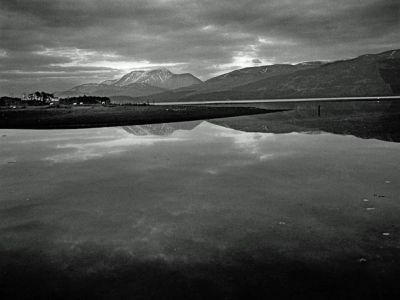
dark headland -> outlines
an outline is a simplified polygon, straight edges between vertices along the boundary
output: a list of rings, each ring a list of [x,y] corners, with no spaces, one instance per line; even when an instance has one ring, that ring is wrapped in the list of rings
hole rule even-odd
[[[64,129],[85,128],[136,125],[155,123],[162,123],[186,121],[231,117],[245,115],[249,115],[269,113],[280,111],[280,109],[266,109],[250,107],[243,107],[233,106],[229,107],[201,106],[156,106],[152,105],[112,106],[94,106],[62,107],[46,107],[6,108],[0,109],[0,128],[6,129]]]

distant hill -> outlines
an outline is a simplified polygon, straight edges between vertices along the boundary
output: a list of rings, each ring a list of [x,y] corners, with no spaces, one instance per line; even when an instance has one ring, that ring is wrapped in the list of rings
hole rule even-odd
[[[151,101],[184,101],[258,99],[279,98],[333,97],[391,95],[400,95],[400,50],[393,50],[377,54],[362,55],[357,58],[326,63],[322,62],[310,62],[293,65],[282,64],[241,69],[209,79],[202,84],[153,95],[146,98]]]
[[[302,63],[294,65],[286,64],[278,64],[266,66],[256,67],[252,67],[236,70],[210,79],[206,81],[203,85],[198,88],[194,94],[198,94],[200,92],[209,91],[207,92],[223,91],[235,87],[244,85],[259,80],[281,75],[289,74],[297,71],[302,70],[310,69],[318,67],[324,63],[321,62],[314,62],[310,63]]]
[[[66,91],[56,93],[57,96],[62,97],[68,97],[84,95],[109,96],[121,96],[140,97],[164,92],[168,90],[185,87],[201,83],[201,80],[189,73],[181,74],[175,74],[166,69],[156,69],[158,70],[144,71],[134,71],[127,74],[118,79],[104,81],[100,83],[92,83],[80,85]]]
[[[232,89],[230,97],[238,99],[244,96],[252,99],[273,98],[293,98],[316,97],[335,97],[358,96],[393,95],[400,93],[399,85],[400,57],[400,51],[392,51],[374,55],[365,55],[349,60],[338,61],[321,65],[320,67],[313,69],[303,70],[288,74],[276,76],[251,83]]]
[[[202,83],[202,81],[196,77],[191,74],[187,73],[183,74],[175,74],[167,69],[163,68],[163,69],[152,70],[148,71],[134,71],[125,75],[118,80],[112,83],[112,85],[117,86],[124,86],[129,85],[133,83],[142,83],[161,88],[166,89],[175,89],[189,86]]]
[[[63,97],[70,97],[86,95],[101,96],[119,96],[132,95],[138,97],[154,94],[161,93],[167,90],[160,88],[156,87],[143,83],[134,83],[124,86],[117,86],[105,84],[103,83],[99,84],[93,83],[76,86],[67,91],[61,92],[55,92],[56,96]]]

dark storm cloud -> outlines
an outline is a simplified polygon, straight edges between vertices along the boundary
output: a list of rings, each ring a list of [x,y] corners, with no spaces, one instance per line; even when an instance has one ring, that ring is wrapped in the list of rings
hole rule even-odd
[[[42,71],[59,71],[62,67],[66,77],[71,78],[76,74],[76,80],[64,80],[65,88],[78,81],[88,82],[137,68],[165,65],[178,72],[188,71],[204,78],[229,70],[261,63],[294,62],[309,60],[329,60],[345,57],[350,57],[369,52],[377,52],[399,47],[398,37],[400,33],[400,3],[396,0],[319,0],[276,0],[272,1],[250,0],[235,1],[229,0],[176,0],[140,1],[116,0],[112,1],[100,0],[0,0],[0,23],[1,27],[0,64],[1,71],[0,91],[3,92],[6,80],[13,79],[6,74],[27,74]],[[78,67],[93,71],[83,80]],[[47,87],[54,83],[52,78],[47,84],[44,75],[40,82]]]

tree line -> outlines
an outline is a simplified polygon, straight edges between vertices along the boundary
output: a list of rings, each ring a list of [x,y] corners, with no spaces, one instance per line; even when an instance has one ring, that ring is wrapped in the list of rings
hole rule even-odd
[[[83,96],[63,98],[58,99],[52,93],[42,92],[37,91],[21,98],[11,97],[0,97],[0,106],[4,106],[35,105],[45,105],[54,103],[58,104],[71,105],[93,105],[98,104],[107,105],[111,102],[108,97],[90,96]]]

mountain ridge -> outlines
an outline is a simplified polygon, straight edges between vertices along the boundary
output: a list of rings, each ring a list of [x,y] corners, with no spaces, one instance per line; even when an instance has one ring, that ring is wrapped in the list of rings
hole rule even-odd
[[[147,71],[141,70],[135,70],[117,79],[108,80],[98,83],[80,85],[60,94],[64,96],[75,96],[80,94],[104,96],[127,96],[125,100],[120,99],[122,103],[129,102],[158,101],[158,102],[179,101],[233,100],[246,99],[297,98],[328,97],[375,96],[400,95],[400,50],[396,49],[374,54],[366,54],[353,58],[329,62],[319,61],[310,61],[293,64],[278,64],[244,68],[232,71],[209,79],[203,82],[189,73],[175,74],[165,68]]]
[[[293,65],[285,64],[245,68],[237,70],[209,79],[200,85],[156,94],[146,98],[149,101],[196,101],[219,100],[262,99],[330,97],[375,96],[400,95],[400,50],[391,50],[375,54],[366,54],[354,58],[327,62],[306,62]]]
[[[180,88],[202,83],[202,81],[190,73],[175,74],[165,68],[146,71],[142,70],[136,70],[122,76],[121,78],[108,80],[98,83],[89,83],[76,86],[66,91],[60,92],[56,92],[56,95],[61,97],[70,96],[88,95],[99,96],[134,96],[139,97],[163,92],[167,90]]]

